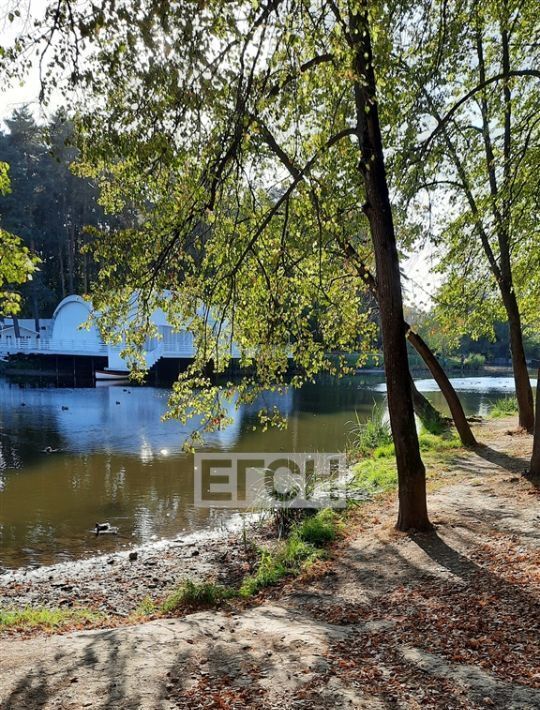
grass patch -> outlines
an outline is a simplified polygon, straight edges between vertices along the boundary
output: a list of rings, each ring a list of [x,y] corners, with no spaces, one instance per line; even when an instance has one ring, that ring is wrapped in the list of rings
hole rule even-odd
[[[0,609],[0,629],[27,630],[58,630],[70,627],[77,627],[97,624],[106,618],[104,614],[84,608],[50,609],[39,607],[27,607],[21,610],[13,609]]]
[[[338,515],[331,509],[327,509],[321,511],[316,514],[305,519],[297,526],[295,533],[300,539],[317,547],[321,547],[332,542],[338,537],[342,524]]]
[[[333,511],[329,509],[322,511],[294,525],[288,538],[280,543],[273,549],[259,548],[260,561],[257,570],[254,574],[245,577],[239,590],[239,595],[244,598],[252,596],[264,588],[275,584],[285,577],[298,574],[326,555],[324,546],[337,538],[341,529],[341,522],[339,516]]]
[[[490,417],[497,418],[507,417],[516,414],[518,411],[518,404],[516,396],[507,396],[498,400],[494,403],[492,403],[492,407],[490,411]]]
[[[420,450],[424,452],[433,451],[435,452],[458,448],[462,446],[461,442],[458,436],[454,434],[444,435],[438,435],[428,432],[422,432],[419,437]]]
[[[171,614],[178,611],[206,607],[212,607],[227,599],[251,597],[262,589],[275,584],[287,576],[299,573],[325,555],[324,546],[335,540],[339,535],[342,525],[339,515],[329,508],[292,524],[289,536],[270,548],[261,547],[256,550],[259,558],[256,572],[244,578],[238,589],[223,586],[210,582],[196,583],[188,579],[170,594],[160,606],[156,606],[150,597],[143,599],[134,614],[141,616],[157,613]]]
[[[371,457],[362,460],[354,466],[355,476],[352,486],[369,493],[381,493],[395,489],[397,485],[397,472],[395,460],[395,449],[393,443],[377,447],[372,453]],[[444,451],[461,447],[461,442],[455,434],[449,434],[440,436],[424,431],[419,436],[420,449],[423,453]]]
[[[234,595],[234,591],[212,582],[207,582],[197,583],[190,580],[185,580],[180,587],[171,593],[165,600],[161,606],[161,611],[167,613],[171,613],[182,609],[198,607],[214,606],[219,602]]]
[[[354,467],[355,475],[352,486],[368,493],[376,493],[388,491],[394,489],[397,485],[397,470],[393,450],[391,455],[365,459],[360,462]]]
[[[147,594],[141,601],[138,605],[133,613],[137,617],[151,616],[160,610],[152,598]]]
[[[439,451],[461,447],[461,443],[458,437],[454,434],[448,434],[439,435],[426,431],[422,431],[419,436],[419,443],[421,452]],[[379,446],[372,451],[372,458],[376,459],[385,458],[395,458],[395,448],[393,443],[382,446]]]
[[[349,435],[349,448],[353,454],[360,456],[369,456],[372,452],[378,448],[387,446],[392,444],[392,436],[389,422],[383,420],[383,411],[374,404],[370,417],[366,421],[362,421],[356,411],[355,414],[355,420],[352,425]]]
[[[421,421],[423,427],[426,432],[439,436],[443,435],[448,433],[450,426],[449,422],[440,415],[426,416],[422,417]]]
[[[261,548],[259,565],[255,574],[247,576],[242,583],[239,591],[240,597],[248,597],[254,595],[262,589],[275,584],[287,576],[299,573],[322,556],[323,551],[293,535],[284,542],[279,544],[276,549],[272,551],[265,548]]]

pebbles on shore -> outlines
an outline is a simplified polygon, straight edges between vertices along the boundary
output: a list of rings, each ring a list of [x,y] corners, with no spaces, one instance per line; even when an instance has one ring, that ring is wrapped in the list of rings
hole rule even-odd
[[[238,532],[223,531],[218,535],[194,542],[187,540],[163,541],[156,545],[143,546],[135,550],[114,553],[77,561],[60,563],[35,569],[4,570],[0,575],[0,605],[10,608],[41,607],[54,608],[74,605],[88,607],[111,615],[126,616],[133,612],[146,596],[159,601],[184,580],[202,581],[212,578],[223,584],[231,584],[239,581],[245,572],[247,552]]]

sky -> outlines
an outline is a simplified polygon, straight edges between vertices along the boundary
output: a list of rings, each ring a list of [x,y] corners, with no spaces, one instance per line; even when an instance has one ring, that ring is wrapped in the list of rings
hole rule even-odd
[[[0,0],[0,46],[10,46],[17,35],[28,26],[32,18],[39,17],[44,11],[48,0]],[[0,92],[0,119],[7,117],[17,108],[25,104],[30,104],[36,118],[42,113],[38,99],[40,86],[38,72],[36,70],[31,72],[24,82],[7,88],[4,86]],[[20,18],[15,18],[13,22],[9,21],[8,14],[17,9],[20,13]]]
[[[433,274],[433,266],[436,261],[435,250],[429,243],[411,252],[402,262],[401,268],[403,273],[408,274],[403,286],[405,302],[427,311],[433,304],[433,295],[441,281],[440,274]],[[9,46],[17,34],[34,18],[42,14],[49,0],[0,0],[0,46]],[[27,103],[37,119],[45,119],[50,111],[40,106],[38,97],[40,88],[38,72],[36,68],[22,83],[0,90],[0,121],[8,116],[16,109]],[[17,8],[22,16],[12,23],[8,21],[7,14]],[[56,107],[53,99],[52,110]]]

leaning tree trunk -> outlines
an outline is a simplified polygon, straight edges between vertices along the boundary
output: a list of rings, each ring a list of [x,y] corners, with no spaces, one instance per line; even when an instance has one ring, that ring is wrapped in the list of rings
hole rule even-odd
[[[445,424],[445,419],[421,392],[417,388],[412,375],[410,378],[410,383],[413,400],[414,413],[419,417],[423,424],[429,429],[432,424],[434,424],[439,427],[443,427]]]
[[[514,378],[519,417],[519,426],[525,429],[528,433],[533,433],[534,427],[534,410],[532,390],[529,377],[524,348],[520,313],[514,291],[501,283],[500,286],[504,304],[508,319],[511,352]]]
[[[529,469],[528,477],[536,483],[540,483],[540,416],[537,415],[534,426],[533,449]],[[537,378],[536,401],[536,412],[540,412],[540,369],[539,367]]]
[[[368,219],[375,255],[377,286],[390,421],[395,448],[398,478],[399,514],[396,528],[404,531],[412,529],[422,530],[431,529],[427,510],[425,469],[421,458],[414,416],[406,340],[403,326],[404,320],[398,254],[387,182],[376,98],[376,88],[367,7],[367,0],[363,0],[350,15],[350,39],[354,53],[353,70],[357,78],[354,84],[356,110],[357,134],[361,155],[359,168],[363,178],[366,196],[364,211]]]
[[[474,446],[476,442],[464,413],[460,400],[444,370],[427,344],[418,335],[415,339],[409,337],[412,332],[411,328],[405,321],[404,326],[406,335],[432,373],[444,396],[451,412],[462,443],[466,446]],[[417,389],[411,376],[414,410],[423,422],[426,419],[437,422],[443,421],[441,415]],[[373,297],[378,300],[377,284],[375,279],[362,261],[358,259],[358,255],[352,246],[348,242],[345,247],[349,256],[355,259],[359,276],[368,287]]]
[[[419,334],[415,333],[406,323],[407,337],[409,341],[423,359],[441,390],[447,402],[458,433],[462,442],[466,446],[475,446],[477,443],[467,420],[459,398],[442,367],[429,347]]]

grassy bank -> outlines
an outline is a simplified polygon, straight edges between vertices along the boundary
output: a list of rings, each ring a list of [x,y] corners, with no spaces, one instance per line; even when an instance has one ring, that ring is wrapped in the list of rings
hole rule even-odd
[[[492,406],[489,413],[490,417],[495,418],[504,418],[518,413],[518,404],[516,396],[507,396],[495,402]]]
[[[237,599],[248,599],[268,587],[276,584],[287,577],[298,575],[317,561],[327,556],[327,546],[340,536],[343,525],[341,516],[332,510],[326,509],[316,513],[293,525],[287,538],[276,542],[270,546],[261,546],[256,549],[256,557],[255,570],[244,578],[238,588],[227,587],[210,582],[196,583],[187,579],[159,605],[147,605],[146,610],[143,606],[139,611],[154,614],[169,614],[195,608],[214,606],[226,600]]]
[[[11,609],[0,609],[0,630],[7,629],[22,631],[36,630],[47,631],[60,631],[70,629],[76,629],[99,625],[107,619],[105,614],[86,608],[51,609],[39,607],[31,608],[29,607],[21,610]]]

